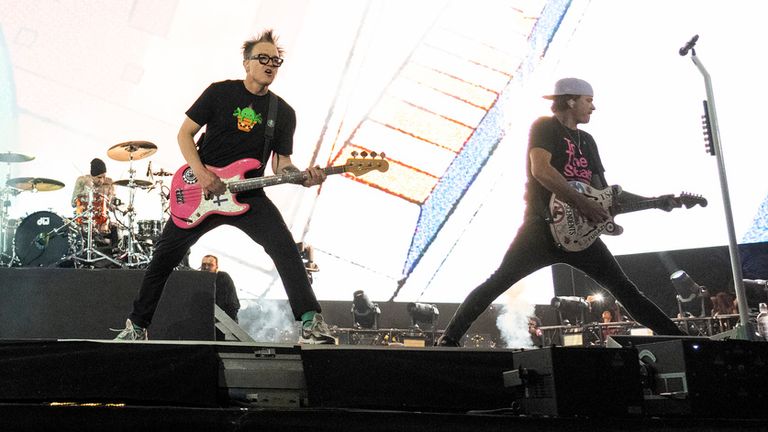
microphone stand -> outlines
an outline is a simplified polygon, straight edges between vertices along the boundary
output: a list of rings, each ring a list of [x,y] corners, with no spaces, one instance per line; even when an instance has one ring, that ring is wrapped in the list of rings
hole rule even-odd
[[[735,232],[724,160],[720,139],[715,103],[710,75],[696,55],[694,47],[699,35],[695,35],[678,53],[682,56],[686,56],[689,50],[691,54],[691,59],[704,78],[707,99],[705,105],[705,114],[709,121],[709,126],[711,130],[710,139],[713,153],[717,159],[720,184],[728,233],[730,262],[739,312],[739,323],[731,330],[712,337],[716,339],[726,339],[757,340],[755,330],[749,321],[748,306],[743,283],[742,269]]]

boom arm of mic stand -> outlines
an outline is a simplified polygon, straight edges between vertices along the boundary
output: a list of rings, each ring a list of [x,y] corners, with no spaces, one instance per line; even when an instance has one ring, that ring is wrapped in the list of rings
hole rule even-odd
[[[728,234],[730,259],[737,302],[739,310],[740,326],[739,333],[734,337],[738,339],[755,340],[755,332],[749,321],[748,306],[744,288],[741,264],[735,232],[728,184],[723,153],[720,141],[720,136],[713,90],[710,75],[696,55],[695,49],[691,51],[691,59],[704,78],[708,104],[709,116],[711,124],[712,134],[711,138],[718,164],[719,177]]]

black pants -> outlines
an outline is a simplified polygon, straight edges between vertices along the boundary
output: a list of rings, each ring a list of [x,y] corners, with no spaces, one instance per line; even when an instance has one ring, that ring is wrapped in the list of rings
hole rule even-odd
[[[629,280],[611,253],[600,239],[582,252],[566,252],[556,247],[548,225],[544,220],[526,220],[520,228],[515,238],[505,254],[499,267],[488,279],[473,290],[459,307],[445,330],[445,336],[458,342],[477,318],[493,301],[515,283],[536,270],[557,263],[564,263],[581,270],[606,289],[622,304],[634,320],[646,326],[658,334],[669,335],[683,335],[676,325]]]
[[[133,310],[129,317],[136,325],[146,328],[150,325],[167,280],[173,270],[180,262],[191,246],[203,235],[214,228],[224,224],[232,225],[238,228],[263,247],[274,263],[283,283],[295,318],[299,320],[302,314],[308,311],[322,311],[311,286],[294,240],[279,211],[267,197],[261,196],[244,198],[238,197],[239,201],[251,205],[247,212],[238,216],[210,215],[193,229],[180,229],[170,220],[166,223],[144,277],[138,296],[133,304]]]

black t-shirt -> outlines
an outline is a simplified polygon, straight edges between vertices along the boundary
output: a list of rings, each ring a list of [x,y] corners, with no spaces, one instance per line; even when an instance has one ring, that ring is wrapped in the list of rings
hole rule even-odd
[[[211,166],[222,167],[244,158],[254,158],[260,160],[264,157],[265,127],[267,120],[270,95],[256,96],[246,89],[243,80],[228,80],[211,84],[186,112],[187,116],[199,125],[205,125],[205,132],[198,143],[198,152],[203,163]],[[283,155],[292,155],[293,137],[296,125],[295,110],[279,96],[274,137],[271,144],[273,152]],[[247,178],[264,174],[263,167],[257,172],[248,173]],[[267,161],[262,161],[264,167]]]
[[[240,305],[236,289],[232,279],[226,272],[220,271],[216,273],[215,290],[215,303],[236,322],[238,319],[237,315],[240,308]]]
[[[542,148],[552,155],[550,164],[569,181],[573,180],[592,185],[593,176],[602,177],[604,171],[594,139],[590,134],[581,130],[571,130],[564,126],[555,116],[538,118],[531,126],[529,138],[528,153],[533,148]],[[525,197],[526,203],[526,218],[541,218],[548,216],[548,206],[551,195],[550,191],[544,187],[532,176],[530,158],[526,157],[527,180]]]

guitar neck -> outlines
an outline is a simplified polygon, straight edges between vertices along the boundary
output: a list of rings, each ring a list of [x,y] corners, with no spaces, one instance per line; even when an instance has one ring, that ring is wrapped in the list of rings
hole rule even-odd
[[[254,178],[250,179],[230,181],[226,184],[230,192],[235,193],[248,191],[281,184],[286,183],[303,183],[308,177],[307,171],[291,172],[284,174]],[[327,175],[339,174],[345,172],[347,167],[344,165],[325,167],[322,171]]]
[[[663,203],[663,198],[647,198],[649,199],[644,199],[629,201],[619,201],[613,208],[615,214],[627,213],[655,208],[661,208]]]

